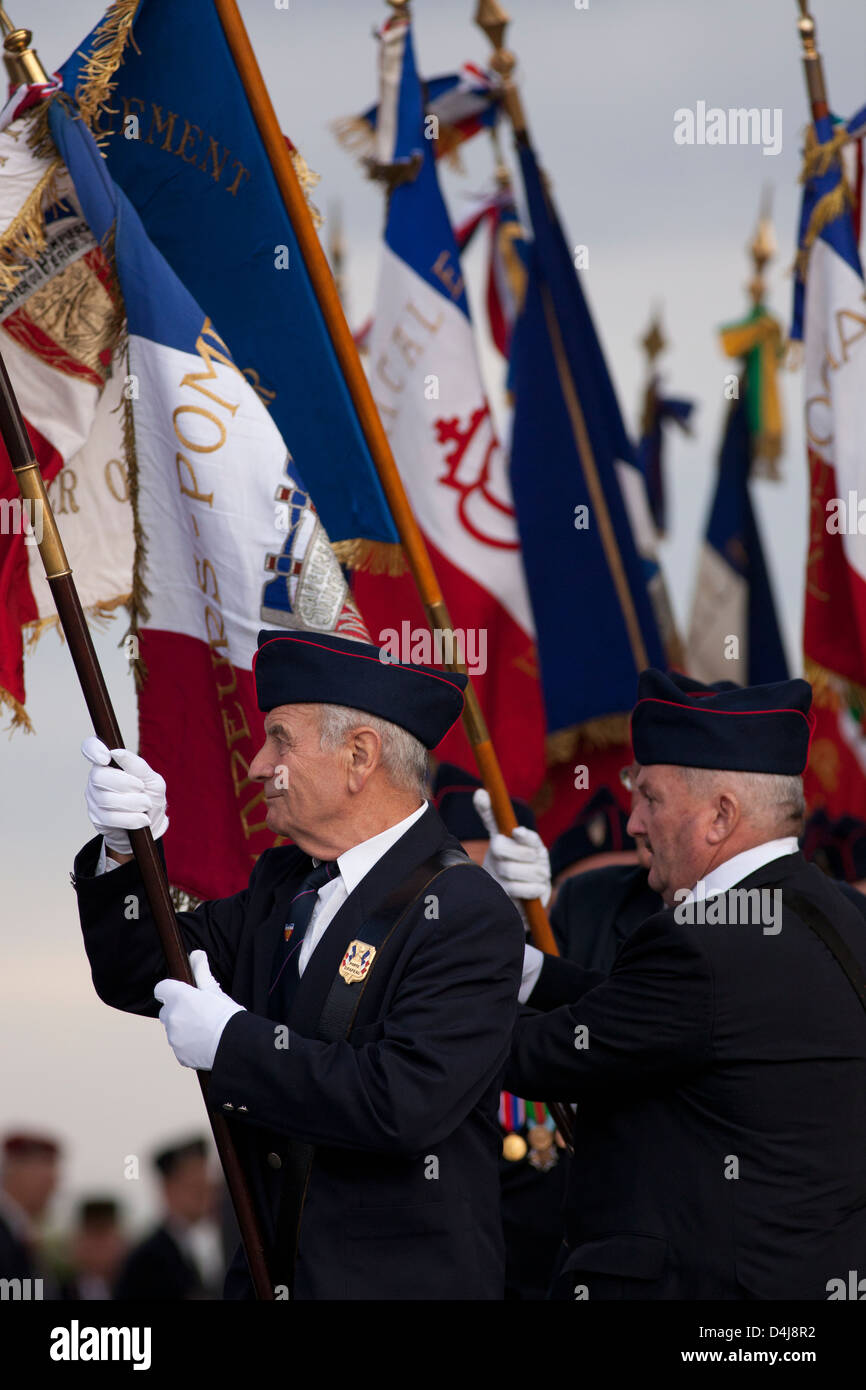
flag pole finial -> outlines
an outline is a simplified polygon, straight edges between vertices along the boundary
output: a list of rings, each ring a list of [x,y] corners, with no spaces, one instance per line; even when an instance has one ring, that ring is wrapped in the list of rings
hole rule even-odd
[[[526,120],[519,94],[513,75],[517,62],[515,55],[504,47],[505,33],[511,18],[495,0],[479,0],[475,16],[475,22],[488,38],[494,49],[489,65],[502,82],[503,103],[512,125],[517,140],[527,141]]]
[[[748,248],[753,262],[754,274],[747,287],[753,302],[756,307],[762,304],[766,290],[764,271],[767,264],[775,255],[777,250],[777,243],[771,215],[772,189],[767,184],[762,195],[761,206],[754,236]]]
[[[48,82],[49,78],[36,53],[31,47],[33,35],[29,30],[15,27],[5,12],[4,8],[0,5],[0,24],[3,34],[3,59],[12,85]]]
[[[815,22],[808,8],[808,0],[798,0],[800,15],[797,25],[801,40],[803,65],[812,112],[813,120],[817,120],[829,114],[829,110],[821,56],[817,46],[817,36]]]
[[[655,308],[652,313],[650,324],[644,337],[640,340],[648,361],[651,368],[655,360],[669,345],[664,335],[660,308]]]

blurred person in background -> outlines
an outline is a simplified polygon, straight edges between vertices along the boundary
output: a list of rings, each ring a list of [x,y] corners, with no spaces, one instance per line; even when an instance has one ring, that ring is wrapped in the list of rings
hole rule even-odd
[[[123,1231],[119,1203],[111,1197],[94,1196],[82,1199],[77,1207],[74,1225],[69,1238],[66,1274],[61,1281],[61,1298],[70,1301],[94,1301],[111,1299],[118,1274],[127,1251],[128,1243]]]
[[[58,1185],[60,1173],[61,1146],[55,1139],[44,1134],[23,1131],[8,1134],[2,1142],[2,1158],[0,1162],[0,1278],[15,1279],[42,1278],[43,1284],[42,1297],[48,1298],[56,1295],[55,1283],[45,1268],[41,1250],[40,1227]]]
[[[153,1161],[160,1183],[163,1212],[157,1227],[132,1249],[121,1270],[114,1296],[119,1301],[176,1301],[219,1297],[224,1271],[218,1228],[215,1221],[215,1191],[208,1165],[208,1147],[205,1138],[197,1136],[182,1143],[165,1148],[154,1155]]]

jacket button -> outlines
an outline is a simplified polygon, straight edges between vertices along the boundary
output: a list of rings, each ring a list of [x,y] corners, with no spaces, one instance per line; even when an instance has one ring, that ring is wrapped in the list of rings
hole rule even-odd
[[[278,1170],[282,1167],[282,1161],[279,1155],[273,1151],[267,1154],[267,1162],[273,1169]]]
[[[234,1110],[234,1105],[229,1102],[224,1102],[222,1108],[225,1110]]]

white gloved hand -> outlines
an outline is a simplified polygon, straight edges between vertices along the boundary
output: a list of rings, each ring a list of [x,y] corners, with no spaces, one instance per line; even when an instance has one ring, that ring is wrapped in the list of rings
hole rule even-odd
[[[199,1070],[211,1071],[223,1030],[230,1019],[238,1012],[245,1011],[244,1007],[226,995],[212,975],[205,950],[194,950],[189,957],[197,987],[171,979],[161,980],[154,989],[154,995],[163,1005],[158,1017],[165,1027],[169,1043],[181,1065]]]
[[[85,795],[88,814],[95,829],[102,834],[107,848],[119,854],[131,855],[131,846],[126,830],[149,827],[156,840],[165,833],[169,823],[166,811],[166,786],[163,778],[151,769],[145,760],[124,748],[109,750],[98,738],[91,736],[84,740],[81,751],[91,764]],[[116,769],[108,766],[112,759],[119,765]]]
[[[514,901],[539,898],[545,906],[551,895],[551,875],[549,854],[539,834],[527,827],[518,826],[510,835],[501,834],[497,829],[488,792],[483,787],[473,793],[473,805],[490,835],[490,845],[482,865]]]

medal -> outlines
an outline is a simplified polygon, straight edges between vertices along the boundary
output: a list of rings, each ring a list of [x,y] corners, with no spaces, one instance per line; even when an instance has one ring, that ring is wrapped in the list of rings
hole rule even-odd
[[[528,1103],[534,1111],[535,1123],[530,1126],[527,1133],[529,1148],[529,1162],[537,1170],[543,1172],[548,1171],[557,1164],[559,1156],[555,1144],[552,1123],[546,1115],[546,1107],[541,1103]]]
[[[514,1162],[518,1161],[524,1157],[527,1151],[527,1144],[524,1138],[519,1134],[512,1132],[504,1137],[502,1149],[503,1157],[510,1162]]]

